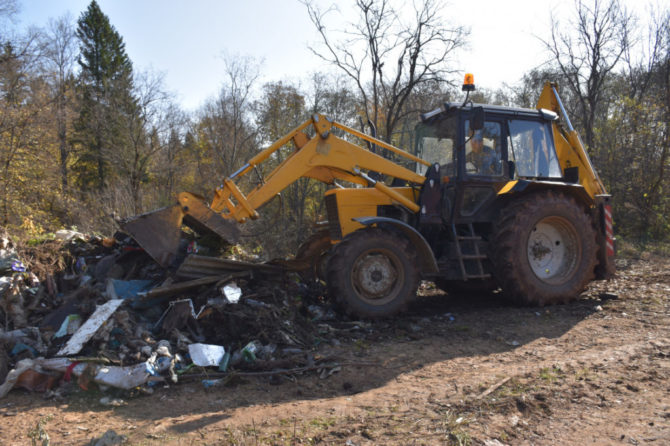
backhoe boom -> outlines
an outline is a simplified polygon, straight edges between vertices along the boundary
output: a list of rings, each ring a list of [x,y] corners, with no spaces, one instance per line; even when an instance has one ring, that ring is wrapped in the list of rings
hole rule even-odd
[[[312,178],[328,184],[334,184],[335,180],[343,180],[366,187],[373,187],[385,195],[394,203],[406,208],[413,213],[418,212],[419,206],[412,200],[380,181],[373,181],[367,176],[366,171],[373,171],[418,185],[425,181],[424,177],[390,160],[337,136],[331,131],[335,128],[388,150],[408,160],[429,166],[430,163],[380,140],[333,121],[322,115],[315,114],[312,118],[301,124],[251,159],[230,177],[224,179],[222,185],[216,189],[211,204],[207,205],[203,198],[185,191],[178,195],[179,205],[141,216],[141,222],[136,217],[125,223],[124,227],[149,254],[162,266],[167,266],[175,259],[179,237],[179,229],[182,224],[197,224],[197,230],[213,232],[226,241],[235,241],[230,222],[242,222],[260,217],[257,210],[294,182],[301,178]],[[245,195],[237,185],[236,181],[267,160],[278,150],[292,141],[296,149],[258,185]],[[315,134],[311,137],[304,132],[311,124]],[[199,221],[206,214],[206,225]],[[194,210],[198,210],[198,217],[193,214]]]

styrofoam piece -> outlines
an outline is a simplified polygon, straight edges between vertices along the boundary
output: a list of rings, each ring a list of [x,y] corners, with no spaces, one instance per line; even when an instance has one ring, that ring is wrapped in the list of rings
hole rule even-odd
[[[198,366],[206,367],[211,366],[218,366],[225,355],[225,350],[223,346],[206,344],[195,343],[189,345],[189,353],[194,364]]]
[[[228,301],[228,302],[233,304],[238,303],[242,295],[242,291],[240,287],[239,288],[235,282],[230,282],[222,287],[222,292]]]

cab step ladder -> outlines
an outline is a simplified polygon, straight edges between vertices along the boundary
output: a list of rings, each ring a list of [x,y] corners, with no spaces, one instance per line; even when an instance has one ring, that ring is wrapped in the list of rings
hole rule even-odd
[[[466,229],[467,235],[460,235],[456,224],[451,224],[455,244],[458,262],[460,267],[463,280],[466,281],[472,279],[488,279],[492,275],[485,273],[482,261],[488,257],[479,251],[479,242],[482,241],[482,237],[475,234],[473,223],[458,225]],[[476,266],[476,274],[469,273],[465,263],[472,260]],[[464,250],[469,253],[464,254]]]

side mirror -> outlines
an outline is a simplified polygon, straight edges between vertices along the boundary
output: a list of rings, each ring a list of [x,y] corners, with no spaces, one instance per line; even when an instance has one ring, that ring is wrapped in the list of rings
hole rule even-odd
[[[471,128],[473,130],[480,130],[484,128],[485,116],[485,112],[483,107],[474,107],[472,111]]]

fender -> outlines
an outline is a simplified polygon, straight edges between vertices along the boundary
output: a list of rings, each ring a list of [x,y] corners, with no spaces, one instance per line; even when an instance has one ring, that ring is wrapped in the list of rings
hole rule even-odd
[[[508,182],[497,192],[498,196],[502,196],[530,192],[537,190],[550,190],[559,192],[563,192],[573,197],[588,208],[591,208],[594,204],[594,200],[583,186],[577,183],[569,183],[560,181],[534,180],[518,179],[520,180],[513,180]]]
[[[423,274],[436,274],[440,272],[433,252],[430,246],[424,237],[413,227],[401,221],[391,218],[374,216],[376,217],[361,217],[352,219],[365,226],[371,226],[376,224],[380,226],[391,226],[403,232],[418,251],[419,265]]]

